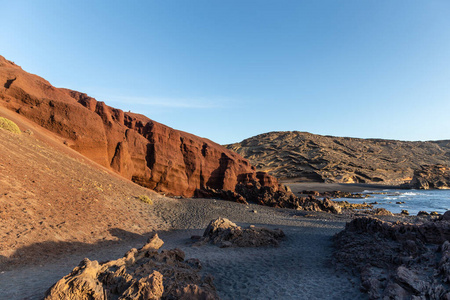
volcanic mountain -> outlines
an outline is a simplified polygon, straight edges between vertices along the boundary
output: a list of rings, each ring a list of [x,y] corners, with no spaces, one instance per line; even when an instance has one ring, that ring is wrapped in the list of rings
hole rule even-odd
[[[227,147],[246,158],[259,170],[264,171],[281,179],[292,179],[306,181],[350,183],[365,183],[398,184],[410,182],[415,170],[419,170],[422,165],[432,165],[437,164],[450,165],[450,140],[418,142],[376,139],[365,139],[316,135],[306,132],[288,131],[286,132],[272,132],[259,135],[246,139],[239,143],[227,145]]]
[[[26,72],[22,68],[0,56],[0,105],[25,117],[62,138],[64,144],[97,163],[116,172],[125,178],[156,191],[170,195],[193,196],[197,189],[210,188],[233,191],[237,183],[244,179],[257,179],[255,168],[244,158],[232,151],[207,139],[174,129],[154,121],[142,115],[115,109],[80,92],[62,88],[56,88],[43,78]]]

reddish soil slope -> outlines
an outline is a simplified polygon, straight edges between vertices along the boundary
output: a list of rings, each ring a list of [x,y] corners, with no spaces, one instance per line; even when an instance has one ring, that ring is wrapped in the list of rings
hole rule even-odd
[[[24,71],[18,66],[0,56],[0,105],[14,111],[62,137],[67,145],[96,162],[143,186],[168,194],[188,196],[193,196],[196,189],[206,187],[233,191],[240,178],[256,177],[255,170],[245,158],[209,140],[176,130],[151,120],[144,116],[125,112],[108,106],[82,93],[66,89],[56,88],[42,78]]]
[[[59,137],[19,115],[0,106],[0,115],[14,121],[22,130],[26,130],[30,133],[15,134],[0,128],[0,264],[6,260],[20,261],[37,257],[50,257],[85,244],[101,241],[114,240],[127,233],[142,233],[169,227],[156,215],[155,206],[139,201],[137,196],[146,195],[156,201],[162,197],[154,192],[139,186],[104,168],[64,145]]]

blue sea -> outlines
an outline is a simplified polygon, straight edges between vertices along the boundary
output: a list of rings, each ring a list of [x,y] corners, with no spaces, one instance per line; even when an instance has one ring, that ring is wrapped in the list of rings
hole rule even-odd
[[[435,211],[441,214],[450,209],[450,190],[381,190],[379,191],[364,191],[363,193],[368,195],[371,197],[364,199],[353,199],[347,198],[335,199],[338,200],[345,200],[351,203],[369,203],[378,202],[378,204],[374,204],[374,208],[384,208],[394,213],[399,213],[403,210],[407,210],[411,215],[415,215],[420,211],[425,211],[429,213]],[[398,202],[404,202],[399,205]]]

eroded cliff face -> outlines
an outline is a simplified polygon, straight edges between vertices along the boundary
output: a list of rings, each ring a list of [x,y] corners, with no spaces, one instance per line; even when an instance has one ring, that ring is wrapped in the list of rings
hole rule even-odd
[[[186,196],[193,196],[195,190],[205,187],[228,190],[233,190],[241,177],[256,176],[254,167],[245,159],[239,155],[209,140],[165,126],[142,115],[124,112],[122,110],[113,108],[82,93],[67,89],[53,87],[49,82],[38,76],[25,72],[18,66],[0,56],[0,104],[24,116],[65,139],[66,144],[101,165],[114,170],[123,176],[139,184],[163,193]],[[278,185],[275,179],[264,178],[262,185]]]
[[[422,165],[431,164],[450,164],[450,140],[423,142],[415,142],[375,139],[364,139],[315,135],[306,132],[289,131],[285,132],[271,132],[249,138],[239,143],[232,144],[227,147],[248,159],[258,170],[265,171],[279,178],[293,178],[297,180],[323,182],[398,184],[409,183],[414,175],[414,171],[420,169]]]
[[[450,189],[450,167],[443,165],[424,165],[419,169],[414,172],[414,176],[411,182],[411,187],[417,189]]]

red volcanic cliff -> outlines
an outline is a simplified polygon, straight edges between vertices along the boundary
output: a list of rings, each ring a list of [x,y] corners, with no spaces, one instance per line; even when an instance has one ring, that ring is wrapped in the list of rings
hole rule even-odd
[[[123,176],[139,184],[157,191],[176,195],[193,196],[196,189],[206,187],[217,189],[234,190],[237,182],[251,178],[257,178],[254,167],[245,159],[239,155],[209,140],[165,126],[139,114],[129,113],[108,106],[80,92],[54,87],[47,81],[40,77],[23,71],[20,67],[0,56],[0,104],[22,115],[64,138],[69,146],[98,163],[114,170]],[[270,176],[257,176],[262,178],[262,185],[278,186],[276,180]]]

